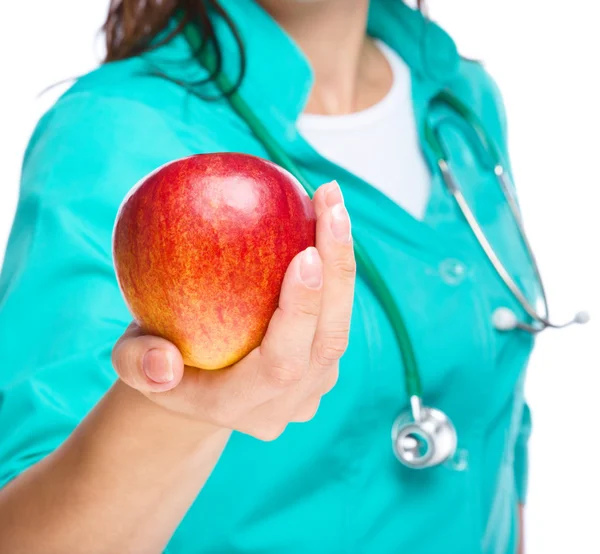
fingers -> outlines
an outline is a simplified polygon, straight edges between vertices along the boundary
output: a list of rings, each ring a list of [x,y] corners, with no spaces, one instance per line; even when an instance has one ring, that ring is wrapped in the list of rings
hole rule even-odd
[[[119,339],[113,351],[113,364],[121,379],[165,407],[220,426],[239,430],[266,439],[278,436],[290,421],[308,421],[316,413],[321,397],[334,386],[338,375],[338,361],[347,345],[354,290],[355,265],[349,218],[337,183],[331,183],[317,190],[314,200],[317,217],[317,245],[299,253],[289,265],[281,289],[278,307],[273,316],[261,345],[238,363],[217,373],[185,368],[181,355],[175,345],[159,337],[144,335],[135,324]]]
[[[265,380],[277,385],[293,383],[302,379],[310,361],[310,354],[318,319],[321,304],[323,281],[323,268],[321,258],[316,248],[310,247],[296,256],[292,261],[285,275],[280,295],[279,306],[272,318],[260,348],[262,364]]]
[[[137,325],[132,324],[116,344],[112,353],[112,360],[115,370],[121,379],[130,386],[143,392],[163,392],[174,388],[182,380],[184,365],[180,352],[173,344],[162,338],[143,334]]]
[[[311,355],[312,364],[318,368],[329,367],[338,361],[347,347],[354,294],[356,266],[351,235],[351,226],[349,217],[343,202],[343,198],[338,184],[334,182],[320,188],[315,195],[315,209],[318,214],[317,227],[317,248],[323,259],[323,273],[324,279],[321,309]]]
[[[343,200],[338,183],[334,180],[319,187],[315,193],[313,199],[313,204],[317,218],[321,216],[327,209],[333,207],[336,203],[343,202]]]
[[[295,419],[305,421],[312,408],[306,413],[296,414],[298,406],[304,406],[307,397],[320,396],[331,390],[337,380],[339,359],[345,351],[347,345],[354,292],[355,266],[354,255],[350,231],[350,221],[344,206],[341,192],[337,183],[333,182],[319,188],[314,197],[315,210],[317,214],[317,248],[323,260],[323,291],[315,334],[310,349],[309,370],[296,376],[303,381],[286,393],[280,402]]]

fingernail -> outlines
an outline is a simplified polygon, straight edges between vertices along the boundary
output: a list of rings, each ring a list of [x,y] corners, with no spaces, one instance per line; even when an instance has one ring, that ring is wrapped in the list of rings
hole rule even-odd
[[[148,379],[156,383],[162,384],[170,382],[174,378],[171,355],[168,351],[157,349],[151,349],[143,356],[143,369]]]
[[[348,243],[351,239],[351,225],[347,210],[343,204],[339,203],[332,208],[331,230],[334,236],[339,242]]]
[[[327,207],[331,207],[339,203],[343,203],[343,199],[342,195],[341,190],[337,181],[333,181],[329,183],[327,191],[325,195],[325,202]]]
[[[318,253],[315,247],[310,247],[302,254],[300,266],[300,277],[305,286],[312,289],[319,289],[322,283],[322,267]]]

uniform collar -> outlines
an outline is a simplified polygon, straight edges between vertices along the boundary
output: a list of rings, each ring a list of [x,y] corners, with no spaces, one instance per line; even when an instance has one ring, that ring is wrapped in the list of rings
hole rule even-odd
[[[241,36],[246,51],[247,69],[240,93],[256,111],[277,119],[282,123],[296,120],[306,105],[313,83],[313,74],[307,59],[295,43],[257,2],[245,0],[221,0],[221,4],[233,21]],[[410,8],[400,0],[371,0],[368,28],[371,35],[382,40],[396,51],[404,60],[418,79],[429,82],[436,89],[441,89],[456,75],[459,57],[455,43],[449,35],[435,23],[425,19],[421,13]],[[234,39],[225,22],[219,18],[214,24],[224,53],[224,71],[233,81],[239,69],[239,55]]]

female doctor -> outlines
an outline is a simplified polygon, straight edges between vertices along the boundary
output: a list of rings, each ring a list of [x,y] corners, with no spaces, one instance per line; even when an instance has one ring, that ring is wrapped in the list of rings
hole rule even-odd
[[[500,307],[527,323],[529,317],[494,270],[442,177],[432,144],[442,145],[467,204],[513,280],[530,300],[537,296],[535,273],[506,198],[466,119],[446,105],[430,101],[444,89],[471,109],[506,161],[505,115],[496,87],[480,64],[460,58],[453,41],[441,28],[398,0],[183,0],[171,2],[124,0],[113,2],[105,27],[108,47],[107,62],[75,84],[40,121],[25,155],[20,198],[0,283],[0,551],[7,554],[234,553],[389,554],[408,551],[429,554],[517,553],[520,535],[519,510],[526,497],[529,412],[523,400],[523,377],[534,339],[526,330],[494,328],[494,312]],[[176,346],[159,337],[146,335],[134,325],[119,292],[111,259],[111,232],[119,205],[133,184],[163,163],[199,152],[237,151],[270,158],[272,153],[219,87],[217,73],[226,77],[278,145],[312,184],[321,185],[313,199],[317,217],[317,245],[297,255],[287,270],[278,307],[261,346],[226,371],[207,372],[185,367]],[[402,313],[419,368],[424,403],[447,415],[457,439],[443,458],[419,470],[398,461],[399,447],[390,440],[393,421],[411,405],[405,377],[406,351],[400,348],[385,307],[355,260],[353,244],[361,242]],[[214,54],[212,66],[199,56],[195,36]],[[408,435],[405,455],[420,441]],[[425,133],[433,124],[438,143]]]

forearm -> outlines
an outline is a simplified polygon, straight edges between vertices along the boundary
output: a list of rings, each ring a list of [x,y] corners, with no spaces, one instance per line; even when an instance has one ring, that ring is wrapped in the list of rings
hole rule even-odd
[[[154,554],[162,551],[215,466],[229,436],[227,431],[192,421],[168,412],[118,381],[97,406],[58,450],[24,473],[0,491],[0,552],[11,554],[56,554],[75,551],[90,554]]]

